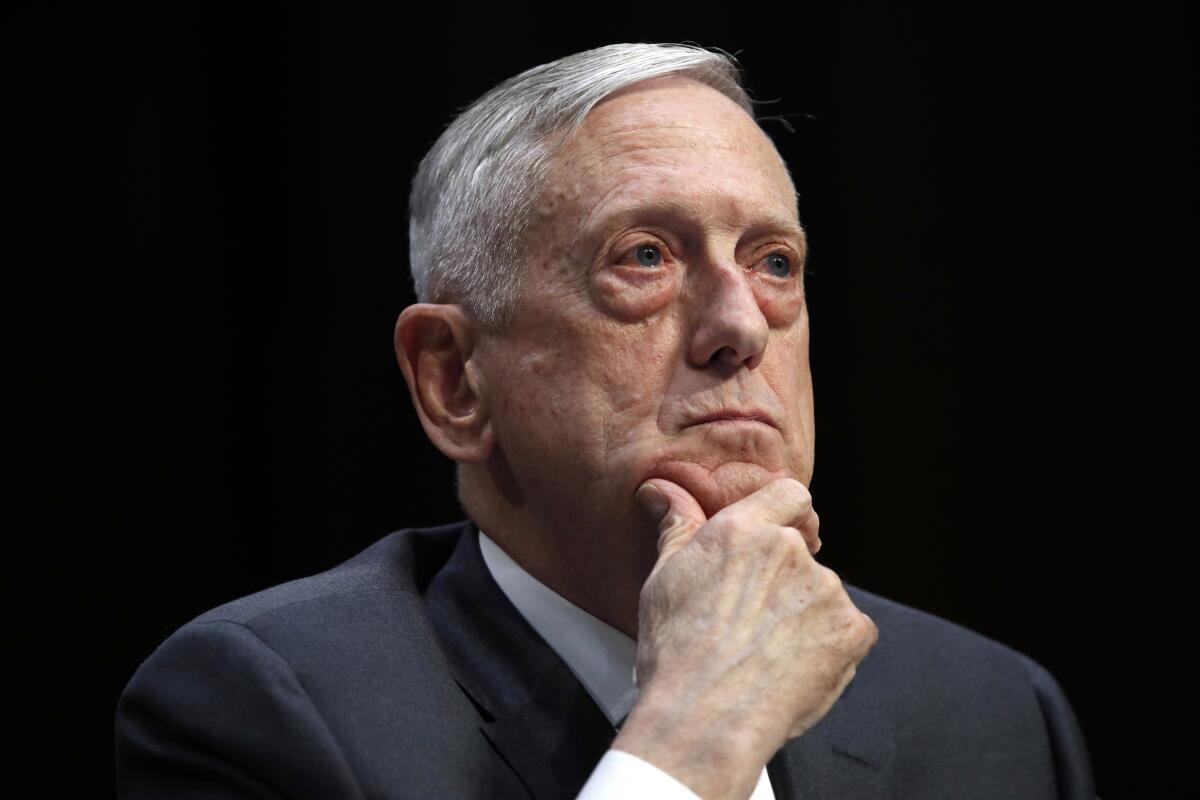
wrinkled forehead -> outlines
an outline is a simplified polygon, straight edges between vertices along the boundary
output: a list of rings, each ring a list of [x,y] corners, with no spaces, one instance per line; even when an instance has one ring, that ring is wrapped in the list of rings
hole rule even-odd
[[[597,105],[570,139],[558,150],[547,189],[552,198],[570,203],[586,213],[619,194],[634,193],[656,197],[696,195],[707,188],[737,206],[770,207],[774,214],[796,217],[795,189],[784,163],[769,137],[743,109],[718,91],[692,79],[673,77],[642,82],[617,92]]]

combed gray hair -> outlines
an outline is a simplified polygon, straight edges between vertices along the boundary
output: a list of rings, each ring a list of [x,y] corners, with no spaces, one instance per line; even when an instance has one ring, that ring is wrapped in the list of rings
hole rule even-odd
[[[519,294],[525,259],[525,238],[533,207],[546,181],[554,156],[582,124],[594,106],[609,95],[638,82],[670,75],[685,75],[715,88],[754,117],[751,101],[742,86],[740,68],[732,56],[689,44],[615,44],[578,53],[530,69],[497,85],[469,106],[450,124],[420,163],[411,189],[409,229],[410,265],[419,301],[461,303],[482,325],[495,327],[509,322]]]

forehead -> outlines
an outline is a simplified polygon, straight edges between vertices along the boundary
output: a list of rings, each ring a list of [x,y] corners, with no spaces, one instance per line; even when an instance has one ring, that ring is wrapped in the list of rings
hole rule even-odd
[[[759,210],[796,220],[795,192],[785,167],[771,141],[747,113],[717,90],[688,78],[670,77],[641,82],[609,96],[592,110],[577,133],[558,155],[551,191],[579,202],[587,218],[620,200],[638,199],[684,206],[690,203],[726,217]]]

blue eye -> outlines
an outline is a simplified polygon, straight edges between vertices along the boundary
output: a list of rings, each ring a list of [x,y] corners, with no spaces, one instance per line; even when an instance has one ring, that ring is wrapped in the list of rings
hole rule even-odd
[[[769,272],[778,277],[788,277],[791,273],[791,262],[787,257],[779,253],[775,253],[767,256],[764,261]]]
[[[659,266],[662,262],[662,254],[658,247],[653,245],[645,244],[637,247],[635,251],[635,255],[639,264],[646,267],[652,267]]]

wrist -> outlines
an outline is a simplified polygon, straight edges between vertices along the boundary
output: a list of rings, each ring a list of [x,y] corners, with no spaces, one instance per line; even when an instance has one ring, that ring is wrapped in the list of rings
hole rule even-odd
[[[704,798],[748,797],[751,792],[766,761],[757,736],[739,726],[732,726],[698,712],[695,704],[656,696],[651,692],[643,691],[611,747],[638,757],[670,775]]]

